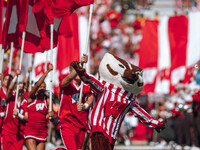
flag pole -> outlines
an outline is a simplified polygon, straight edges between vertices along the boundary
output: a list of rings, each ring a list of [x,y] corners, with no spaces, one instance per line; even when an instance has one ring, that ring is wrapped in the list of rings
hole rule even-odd
[[[44,69],[46,73],[47,69],[48,59],[48,52],[47,51],[45,52],[46,54],[45,67],[45,69]]]
[[[50,24],[50,41],[51,39],[50,44],[50,52],[51,50],[50,57],[50,61],[53,65],[53,26],[54,28],[53,24]],[[53,71],[51,71],[50,74],[50,89],[49,104],[49,112],[52,111],[52,94],[53,80],[52,82],[53,78]],[[51,139],[52,124],[50,120],[48,130],[48,142],[52,141],[51,140],[50,137]],[[52,117],[49,117],[49,119],[52,119]]]
[[[22,66],[23,52],[24,48],[25,36],[25,32],[23,32],[22,35],[22,43],[20,55],[20,59],[19,70],[21,70]],[[14,109],[16,109],[17,105],[18,96],[19,92],[19,82],[20,76],[21,75],[17,76],[17,87],[15,101]]]
[[[3,0],[0,0],[0,30],[1,34],[0,37],[1,35],[0,40],[0,73],[1,75],[3,68],[2,70],[3,64],[3,55],[4,53],[2,47],[2,34],[3,20]],[[1,78],[0,80],[0,88],[1,86]]]
[[[32,89],[32,69],[29,75],[29,88],[28,88],[30,92]],[[29,67],[32,67],[32,64],[33,54],[30,54],[28,55],[29,59]]]
[[[90,31],[92,16],[93,8],[93,4],[90,4],[90,9],[89,20],[87,33],[86,42],[86,49],[84,51],[85,54],[87,54],[89,49],[89,43]],[[81,81],[81,86],[79,98],[79,103],[81,103],[83,92],[83,81]],[[85,62],[83,65],[83,68],[85,68]]]
[[[53,65],[53,27],[54,27],[52,23],[50,26],[51,39],[50,46],[50,52],[51,50],[50,57],[50,61]],[[52,111],[52,94],[53,80],[52,82],[53,78],[53,71],[51,71],[50,74],[50,97],[49,108],[49,112]]]
[[[2,73],[3,69],[3,64],[4,54],[5,50],[2,48],[2,44],[0,44],[0,48],[1,52],[0,50],[1,55],[0,59],[1,57],[0,64],[0,73]],[[0,81],[0,88],[1,86],[1,79]]]
[[[9,72],[7,73],[11,74],[12,63],[13,51],[14,44],[15,43],[11,42],[10,54],[9,65]]]

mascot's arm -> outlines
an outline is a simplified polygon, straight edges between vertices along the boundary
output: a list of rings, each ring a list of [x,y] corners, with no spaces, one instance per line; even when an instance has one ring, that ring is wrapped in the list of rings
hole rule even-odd
[[[144,124],[149,127],[154,128],[155,128],[157,132],[159,132],[165,128],[167,121],[168,120],[165,120],[162,122],[157,119],[152,117],[143,109],[136,103],[134,103],[133,105],[133,109],[132,107],[131,111],[135,117],[136,117]]]
[[[91,87],[93,91],[95,91],[97,93],[102,93],[104,89],[104,87],[102,83],[98,80],[92,76],[88,75],[83,67],[81,67],[79,62],[74,62],[73,65],[73,67],[80,77],[82,81],[88,84],[90,84]]]

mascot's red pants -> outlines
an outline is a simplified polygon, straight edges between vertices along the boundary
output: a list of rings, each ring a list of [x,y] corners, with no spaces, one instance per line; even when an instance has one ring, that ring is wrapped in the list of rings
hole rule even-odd
[[[109,142],[108,138],[103,135],[103,133],[99,132],[94,132],[91,137],[92,149],[93,150],[113,150],[114,146],[115,145],[113,145]]]

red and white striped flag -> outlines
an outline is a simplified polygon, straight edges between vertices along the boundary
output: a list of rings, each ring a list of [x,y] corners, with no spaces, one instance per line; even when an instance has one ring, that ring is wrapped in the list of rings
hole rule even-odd
[[[191,76],[194,65],[200,58],[200,27],[200,12],[192,12],[187,16],[189,17],[185,16],[161,17],[159,21],[152,21],[148,20],[145,25],[143,29],[143,38],[141,42],[141,47],[139,53],[140,58],[139,62],[139,66],[144,69],[144,81],[145,85],[144,88],[143,93],[153,92],[154,93],[164,93],[166,94],[174,91],[175,86],[181,79],[185,82],[189,81]]]

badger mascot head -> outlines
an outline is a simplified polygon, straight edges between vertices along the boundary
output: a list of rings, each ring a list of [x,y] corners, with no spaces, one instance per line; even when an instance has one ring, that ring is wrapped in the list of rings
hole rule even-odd
[[[143,90],[143,84],[142,73],[143,73],[142,69],[124,60],[109,53],[106,53],[100,63],[99,67],[99,71],[100,79],[103,80],[104,80],[128,91],[137,95],[139,93]]]

